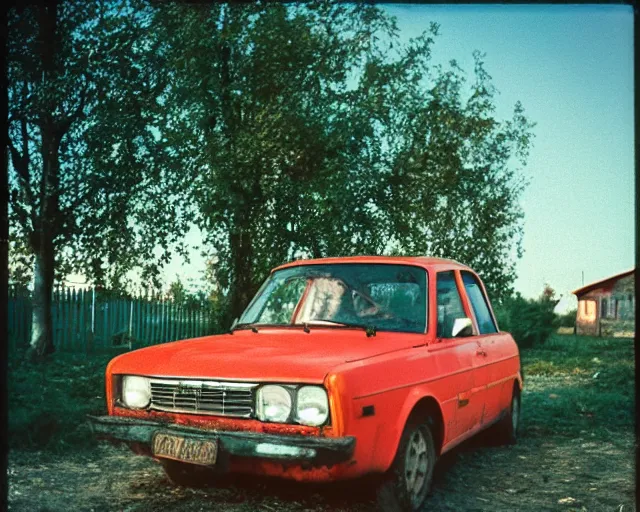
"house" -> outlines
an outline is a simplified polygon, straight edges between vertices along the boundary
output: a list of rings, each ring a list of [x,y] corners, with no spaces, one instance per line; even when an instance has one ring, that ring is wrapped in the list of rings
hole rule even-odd
[[[616,336],[633,337],[635,332],[635,289],[634,284],[635,268],[587,285],[571,292],[578,298],[578,308],[576,320],[576,334],[598,336]]]

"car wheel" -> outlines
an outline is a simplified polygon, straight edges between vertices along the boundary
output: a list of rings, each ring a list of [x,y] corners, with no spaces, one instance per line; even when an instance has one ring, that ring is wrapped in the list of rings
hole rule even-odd
[[[201,488],[213,484],[215,476],[213,469],[202,466],[166,459],[162,459],[161,462],[165,473],[170,482],[176,486]]]
[[[414,512],[421,509],[429,492],[432,480],[435,463],[437,458],[432,430],[431,422],[411,420],[405,426],[393,464],[379,490],[377,498],[379,510],[390,511]]]
[[[514,385],[510,407],[507,415],[504,416],[497,425],[497,433],[502,444],[507,444],[512,445],[517,443],[517,439],[521,413],[521,401],[519,389],[517,385]]]

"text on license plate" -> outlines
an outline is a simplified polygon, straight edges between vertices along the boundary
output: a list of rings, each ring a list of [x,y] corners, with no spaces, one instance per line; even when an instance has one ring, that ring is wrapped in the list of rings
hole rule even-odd
[[[196,464],[207,465],[211,465],[215,464],[217,456],[217,441],[213,440],[205,440],[168,434],[159,432],[153,437],[152,449],[155,456],[173,459]]]

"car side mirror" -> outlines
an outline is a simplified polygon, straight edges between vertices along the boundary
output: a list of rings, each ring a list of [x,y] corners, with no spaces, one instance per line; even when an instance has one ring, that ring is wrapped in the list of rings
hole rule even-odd
[[[456,318],[453,325],[451,336],[452,338],[461,337],[472,336],[473,332],[472,322],[470,318],[465,317],[463,318]]]

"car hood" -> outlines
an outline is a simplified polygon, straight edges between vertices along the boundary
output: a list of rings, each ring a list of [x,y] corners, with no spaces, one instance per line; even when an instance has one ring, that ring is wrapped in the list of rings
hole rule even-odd
[[[241,381],[322,383],[327,373],[333,368],[344,363],[357,361],[423,344],[425,336],[420,334],[380,332],[375,336],[367,337],[363,330],[349,329],[312,329],[310,333],[304,333],[302,329],[262,329],[257,333],[247,330],[237,331],[233,334],[220,335],[157,345],[133,351],[119,356],[110,363],[109,371],[114,374],[134,374],[152,376],[234,380]]]

